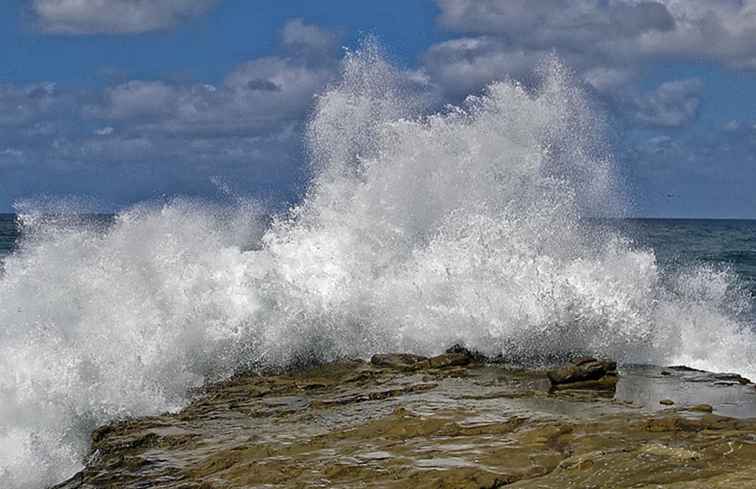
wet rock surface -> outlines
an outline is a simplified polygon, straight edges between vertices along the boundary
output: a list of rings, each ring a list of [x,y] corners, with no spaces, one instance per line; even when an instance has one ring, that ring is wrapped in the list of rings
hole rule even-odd
[[[751,380],[735,373],[719,373],[709,372],[692,368],[687,366],[672,366],[667,369],[675,371],[685,376],[686,380],[690,382],[712,382],[721,385],[733,385],[735,384],[746,385],[753,384]]]
[[[591,357],[583,357],[572,361],[566,365],[560,368],[547,371],[547,375],[554,389],[613,389],[616,385],[618,380],[617,363],[611,360],[601,360]]]
[[[687,381],[680,371],[658,368],[623,369],[617,378],[616,366],[606,365],[604,376],[614,369],[616,393],[608,396],[605,389],[552,390],[552,372],[481,364],[470,353],[452,351],[435,358],[393,356],[376,362],[349,361],[284,375],[243,375],[209,387],[181,412],[140,419],[124,420],[98,429],[92,436],[92,450],[86,469],[56,488],[177,488],[177,489],[282,488],[756,488],[756,394],[752,387]],[[688,392],[695,403],[678,396],[674,405],[661,405],[657,396]],[[741,418],[721,416],[739,398]],[[584,372],[594,368],[589,361],[571,364]],[[710,410],[689,409],[707,403]]]
[[[371,362],[374,366],[397,369],[410,370],[421,368],[429,366],[427,357],[412,354],[402,353],[390,353],[386,354],[376,354],[371,358]]]

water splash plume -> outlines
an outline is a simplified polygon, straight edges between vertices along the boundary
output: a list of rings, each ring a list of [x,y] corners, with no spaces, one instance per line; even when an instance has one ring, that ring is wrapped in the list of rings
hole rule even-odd
[[[427,96],[384,58],[375,44],[369,43],[344,58],[342,80],[318,97],[306,136],[313,177],[301,203],[269,222],[253,203],[222,207],[180,200],[161,205],[142,205],[120,212],[110,224],[97,226],[23,213],[24,239],[7,261],[0,285],[0,486],[13,489],[40,488],[68,477],[82,466],[90,430],[113,419],[176,410],[186,403],[192,388],[248,368],[280,366],[395,350],[431,354],[460,341],[487,354],[537,358],[568,351],[594,352],[626,362],[680,363],[756,376],[753,334],[746,319],[751,300],[730,273],[702,267],[666,274],[657,264],[653,251],[635,248],[629,239],[596,225],[590,218],[621,214],[624,205],[610,152],[603,141],[603,125],[568,70],[555,59],[545,59],[536,88],[509,81],[493,83],[482,94],[428,116]]]

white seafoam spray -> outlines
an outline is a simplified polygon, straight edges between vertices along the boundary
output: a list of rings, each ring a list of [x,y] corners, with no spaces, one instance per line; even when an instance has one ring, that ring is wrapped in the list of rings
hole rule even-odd
[[[587,218],[615,214],[623,208],[609,153],[602,144],[602,126],[565,68],[555,60],[545,61],[539,86],[531,90],[514,82],[495,82],[481,95],[437,114],[422,116],[423,99],[382,56],[375,45],[368,43],[343,61],[343,80],[319,96],[306,136],[314,175],[303,201],[268,226],[252,204],[225,208],[179,200],[160,206],[141,205],[119,213],[107,228],[49,222],[32,213],[24,215],[25,236],[16,252],[7,259],[0,289],[0,487],[40,488],[72,475],[84,462],[90,430],[113,419],[176,410],[186,403],[191,388],[247,368],[290,365],[393,350],[433,354],[458,341],[489,354],[534,359],[568,351],[594,352],[627,362],[682,363],[706,369],[755,375],[753,335],[745,318],[750,302],[732,275],[701,266],[671,275],[660,272],[652,251],[635,249],[623,236],[596,227]]]

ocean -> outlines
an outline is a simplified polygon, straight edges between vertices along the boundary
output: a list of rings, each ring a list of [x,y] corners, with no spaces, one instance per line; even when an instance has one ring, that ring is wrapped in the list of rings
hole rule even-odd
[[[711,266],[721,270],[730,270],[742,283],[745,288],[756,298],[756,220],[728,219],[676,219],[654,218],[634,218],[599,221],[601,225],[605,225],[630,237],[636,247],[652,249],[660,265],[666,269],[677,270],[702,265]],[[0,214],[0,261],[14,250],[20,232],[16,214]],[[115,219],[113,214],[83,216],[81,224],[96,225],[105,227]]]
[[[434,356],[457,342],[491,356],[535,363],[577,352],[612,358],[623,364],[680,365],[756,378],[756,337],[753,311],[755,226],[748,221],[596,220],[585,216],[620,216],[628,207],[602,121],[568,71],[555,60],[543,68],[538,89],[501,81],[455,108],[428,115],[423,108],[427,98],[369,44],[345,56],[342,79],[318,97],[305,133],[311,178],[301,202],[276,217],[258,203],[230,195],[227,205],[180,199],[135,205],[112,216],[68,217],[78,209],[25,206],[20,231],[8,215],[2,221],[3,272],[0,287],[0,488],[37,489],[68,478],[83,466],[93,429],[113,420],[175,411],[186,405],[196,388],[244,370],[295,366],[400,351]]]

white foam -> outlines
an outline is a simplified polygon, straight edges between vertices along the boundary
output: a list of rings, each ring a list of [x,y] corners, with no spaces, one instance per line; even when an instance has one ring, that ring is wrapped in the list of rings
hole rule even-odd
[[[7,262],[0,293],[0,483],[12,489],[42,487],[68,477],[81,467],[90,430],[112,419],[175,410],[187,402],[188,389],[243,368],[403,350],[433,354],[460,340],[489,354],[544,356],[565,351],[591,351],[629,362],[684,363],[697,367],[756,375],[753,336],[745,319],[750,302],[731,274],[701,267],[673,275],[660,273],[653,251],[634,249],[628,240],[585,222],[587,217],[617,214],[623,206],[610,155],[602,143],[602,126],[565,68],[554,60],[545,60],[540,87],[531,90],[512,82],[495,83],[481,96],[436,115],[421,116],[422,102],[402,82],[402,74],[384,60],[373,44],[345,58],[344,80],[319,97],[307,136],[315,176],[301,205],[264,228],[260,212],[250,205],[221,208],[178,200],[165,205],[139,206],[120,213],[108,229],[44,221],[39,214],[26,213],[26,238]]]

